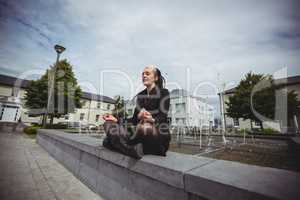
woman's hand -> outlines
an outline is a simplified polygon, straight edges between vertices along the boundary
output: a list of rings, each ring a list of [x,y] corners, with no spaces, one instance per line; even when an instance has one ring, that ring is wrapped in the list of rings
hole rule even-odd
[[[153,123],[154,121],[154,120],[150,112],[149,112],[144,109],[142,109],[138,115],[138,117],[141,121],[142,120],[146,122],[150,122]]]
[[[138,119],[142,120],[144,117],[147,111],[144,109],[143,109],[138,113],[138,117],[137,115]]]
[[[117,122],[118,121],[117,118],[116,118],[111,114],[104,114],[103,117],[104,120],[107,121]]]

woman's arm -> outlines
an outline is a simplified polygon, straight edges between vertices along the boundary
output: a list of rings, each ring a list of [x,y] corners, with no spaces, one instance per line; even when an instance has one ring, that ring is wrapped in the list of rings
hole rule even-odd
[[[157,114],[152,117],[156,120],[155,121],[156,124],[167,123],[167,117],[170,105],[170,98],[169,91],[167,89],[163,89],[161,90],[161,94],[159,110],[158,114]]]
[[[138,124],[139,120],[138,115],[140,111],[140,105],[141,107],[140,102],[138,94],[136,100],[136,105],[135,107],[133,116],[131,118],[127,118],[125,119],[124,117],[123,121],[127,123],[130,123],[136,126]],[[118,119],[118,122],[120,122],[120,119]]]
[[[137,107],[135,107],[133,116],[130,118],[125,119],[125,122],[130,123],[134,124],[132,125],[137,125],[138,123],[138,115],[139,111],[138,111]]]

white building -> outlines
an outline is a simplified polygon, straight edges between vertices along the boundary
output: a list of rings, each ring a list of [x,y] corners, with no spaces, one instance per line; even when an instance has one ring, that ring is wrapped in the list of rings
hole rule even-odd
[[[26,110],[24,96],[25,98],[25,89],[30,81],[26,80],[18,79],[14,77],[4,75],[0,75],[0,121],[18,121],[20,120],[25,123],[41,123],[41,117],[31,117],[27,108]],[[98,125],[103,124],[102,115],[106,113],[111,113],[114,108],[115,100],[109,97],[91,93],[83,92],[81,99],[83,105],[81,109],[76,109],[74,113],[70,113],[58,119],[54,117],[54,123],[61,122],[81,122]]]
[[[193,96],[188,94],[187,91],[183,90],[175,89],[170,92],[170,107],[168,115],[169,121],[171,126],[179,126],[198,127],[207,128],[214,125],[214,107],[206,103],[205,99],[198,97]],[[134,111],[135,105],[135,100],[131,100],[129,101],[125,101],[126,109],[127,114],[128,112],[128,117],[132,117]]]
[[[208,104],[206,100],[200,97],[190,95],[187,91],[180,89],[175,89],[170,92],[170,107],[168,115],[172,126],[186,126],[191,127],[208,128],[214,125],[214,107]]]
[[[0,121],[9,122],[17,122],[20,117],[21,113],[21,106],[20,102],[18,102],[16,98],[12,97],[8,97],[2,96],[0,98]]]

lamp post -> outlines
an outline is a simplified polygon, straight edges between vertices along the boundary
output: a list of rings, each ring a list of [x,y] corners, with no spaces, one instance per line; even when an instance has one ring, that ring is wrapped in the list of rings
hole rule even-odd
[[[64,51],[65,51],[66,48],[60,45],[55,45],[54,48],[57,53],[57,57],[56,62],[54,67],[48,71],[48,97],[46,113],[45,117],[43,121],[43,127],[45,127],[47,122],[47,117],[50,112],[50,109],[54,109],[53,108],[54,99],[51,98],[54,98],[54,92],[55,80],[55,76],[57,68],[59,61],[60,54]],[[55,110],[51,110],[53,111]]]

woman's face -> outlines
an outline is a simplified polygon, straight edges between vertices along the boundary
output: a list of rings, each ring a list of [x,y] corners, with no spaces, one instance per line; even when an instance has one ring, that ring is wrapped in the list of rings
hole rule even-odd
[[[154,82],[157,81],[157,77],[155,73],[155,69],[152,67],[146,67],[143,71],[142,76],[142,80],[144,85],[147,87],[152,85],[156,83]]]

